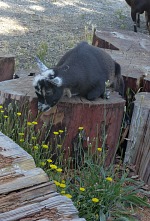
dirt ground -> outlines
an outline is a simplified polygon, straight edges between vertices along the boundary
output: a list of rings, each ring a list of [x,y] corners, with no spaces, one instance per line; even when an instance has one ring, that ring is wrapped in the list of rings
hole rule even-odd
[[[43,45],[43,47],[47,48],[47,54],[44,61],[50,66],[55,65],[60,58],[66,51],[74,46],[79,42],[83,40],[91,41],[94,27],[100,30],[114,30],[118,29],[129,30],[133,30],[133,23],[130,14],[130,7],[126,4],[125,0],[51,0],[0,0],[0,54],[13,54],[16,58],[16,72],[30,71],[37,68],[34,59],[34,57]],[[139,213],[142,221],[150,221],[150,209],[139,209]],[[144,15],[141,15],[141,28],[137,30],[148,35],[148,32],[146,28]]]

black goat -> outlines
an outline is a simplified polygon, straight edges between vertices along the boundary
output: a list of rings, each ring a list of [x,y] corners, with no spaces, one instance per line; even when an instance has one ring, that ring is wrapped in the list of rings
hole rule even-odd
[[[125,0],[127,3],[131,8],[131,17],[134,23],[134,31],[137,32],[137,26],[140,27],[140,14],[143,14],[145,12],[146,25],[149,32],[150,34],[150,0]]]
[[[109,79],[110,87],[114,88],[114,90],[119,92],[123,97],[124,93],[124,84],[123,79],[121,75],[121,69],[120,65],[113,60],[110,55],[106,53],[103,49],[90,45],[86,42],[81,42],[74,48],[70,50],[63,56],[55,67],[48,69],[38,58],[38,64],[42,71],[42,73],[36,76],[34,80],[33,85],[35,87],[35,91],[38,97],[38,107],[40,111],[45,111],[54,106],[60,99],[63,95],[64,92],[67,88],[69,91],[69,96],[76,95],[80,95],[90,100],[94,100],[99,97],[105,94],[106,83]]]

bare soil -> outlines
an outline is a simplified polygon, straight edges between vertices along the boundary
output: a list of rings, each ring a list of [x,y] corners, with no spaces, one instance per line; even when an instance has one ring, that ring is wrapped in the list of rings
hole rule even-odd
[[[93,32],[93,28],[97,28],[99,30],[117,30],[115,29],[133,30],[133,23],[130,14],[130,7],[126,4],[125,0],[51,0],[0,0],[0,54],[13,54],[16,58],[16,73],[29,71],[30,72],[37,67],[34,61],[34,58],[42,44],[47,47],[47,54],[44,61],[50,66],[55,65],[60,58],[66,51],[74,46],[79,42],[83,40],[91,41]],[[142,221],[150,221],[150,209],[143,209],[139,209],[139,213]],[[144,15],[141,15],[141,28],[137,30],[148,35],[148,32],[146,28]]]

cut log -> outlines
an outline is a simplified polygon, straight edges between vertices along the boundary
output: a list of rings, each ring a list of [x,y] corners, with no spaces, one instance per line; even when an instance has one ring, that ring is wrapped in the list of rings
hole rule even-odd
[[[144,183],[150,184],[150,93],[149,93],[144,92],[140,93],[135,96],[134,109],[133,113],[132,118],[129,135],[127,146],[126,154],[125,155],[124,163],[132,164],[135,165],[136,173],[146,182]]]
[[[126,90],[128,88],[132,89],[135,93],[140,90],[143,90],[148,92],[150,91],[148,86],[146,86],[144,79],[146,78],[144,77],[150,74],[149,58],[150,56],[150,37],[146,35],[140,33],[136,33],[131,31],[127,32],[123,31],[114,31],[110,32],[106,31],[96,31],[94,32],[93,41],[93,45],[103,48],[111,55],[111,57],[121,65],[122,73],[125,82],[125,86]],[[144,84],[143,83],[144,80]]]
[[[98,141],[97,145],[101,146],[104,142],[104,136],[107,137],[105,145],[108,150],[108,154],[107,163],[109,164],[113,158],[116,150],[116,146],[118,142],[121,124],[124,111],[125,100],[124,100],[115,92],[113,92],[108,100],[102,99],[100,98],[95,101],[91,102],[83,98],[78,97],[70,98],[70,99],[65,97],[59,102],[57,106],[53,108],[48,112],[43,113],[40,115],[38,127],[42,127],[43,121],[48,123],[53,117],[53,125],[49,137],[50,141],[54,137],[53,132],[67,128],[67,135],[64,144],[66,152],[66,157],[68,157],[69,151],[72,151],[72,147],[74,140],[79,132],[78,129],[80,126],[84,127],[84,131],[86,134],[86,141],[89,137],[91,143],[93,143],[93,148],[96,147],[96,138],[98,135]],[[0,82],[0,89],[1,95],[0,97],[1,103],[5,103],[12,102],[12,100],[16,99],[22,103],[24,98],[24,100],[29,100],[31,109],[35,117],[38,111],[37,108],[37,99],[32,85],[33,77],[27,77],[9,81],[5,81],[2,85]],[[68,151],[68,146],[70,149]]]
[[[15,66],[15,61],[14,56],[8,55],[0,55],[0,81],[3,81],[13,79],[14,72]]]

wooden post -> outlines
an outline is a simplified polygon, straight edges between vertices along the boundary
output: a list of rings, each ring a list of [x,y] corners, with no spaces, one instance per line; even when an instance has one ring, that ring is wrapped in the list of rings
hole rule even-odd
[[[15,66],[15,61],[14,56],[9,55],[3,56],[5,55],[0,55],[0,81],[3,81],[13,79],[14,72]]]
[[[135,97],[134,108],[130,129],[127,146],[124,162],[125,163],[131,164],[135,165],[136,173],[146,182],[144,183],[150,184],[150,93],[143,92],[138,94]]]

